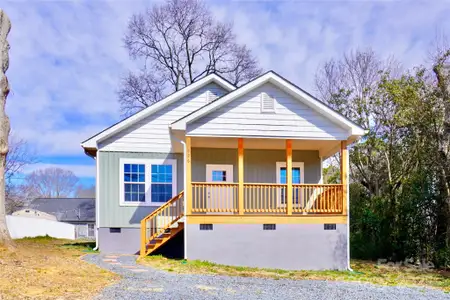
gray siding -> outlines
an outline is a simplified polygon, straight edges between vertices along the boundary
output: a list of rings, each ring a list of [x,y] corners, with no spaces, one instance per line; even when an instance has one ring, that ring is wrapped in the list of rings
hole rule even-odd
[[[286,152],[283,150],[263,150],[249,149],[244,151],[244,181],[250,183],[276,183],[276,162],[282,162],[286,160]],[[236,183],[238,179],[237,158],[237,149],[223,149],[201,148],[192,148],[192,180],[200,182],[206,181],[206,164],[233,164],[233,178]],[[304,162],[305,170],[304,178],[306,183],[315,184],[319,183],[320,179],[321,167],[320,159],[318,151],[302,150],[293,150],[293,162]]]
[[[154,158],[159,159],[177,159],[177,188],[178,192],[182,191],[184,182],[183,175],[183,154],[153,153],[142,153],[120,152],[107,152],[99,151],[98,156],[100,160],[100,169],[99,178],[100,192],[99,207],[100,217],[99,227],[139,227],[142,219],[158,207],[156,206],[148,206],[134,207],[120,206],[119,187],[121,174],[119,174],[120,164],[120,158],[137,158],[150,159]]]
[[[195,136],[238,136],[275,137],[288,137],[308,139],[347,139],[348,135],[348,130],[342,128],[325,117],[313,109],[309,107],[270,83],[267,83],[236,99],[192,123],[187,126],[187,134]],[[275,99],[275,113],[265,113],[261,112],[260,94],[267,93]]]
[[[263,230],[263,224],[213,224],[213,230],[199,230],[199,224],[187,224],[187,247],[186,254],[188,259],[195,260],[203,260],[226,265],[281,269],[294,270],[321,270],[330,269],[345,270],[347,265],[347,224],[336,224],[336,230],[324,230],[324,224],[276,224],[276,230]]]
[[[177,192],[183,191],[183,154],[112,152],[99,151],[98,155],[100,162],[100,174],[99,227],[139,227],[141,220],[158,207],[156,206],[147,206],[135,207],[119,205],[120,201],[119,188],[121,174],[119,174],[120,164],[120,158],[166,159],[177,159]],[[244,151],[245,181],[251,183],[276,183],[276,161],[285,161],[285,150],[256,150],[250,149]],[[237,149],[192,148],[192,180],[202,182],[206,181],[206,164],[232,164],[234,168],[234,179],[237,183]],[[318,183],[320,179],[320,159],[317,151],[294,150],[293,155],[293,162],[305,162],[305,183]]]
[[[212,83],[194,92],[186,97],[179,100],[120,132],[112,137],[101,143],[99,149],[107,151],[126,151],[149,152],[159,152],[164,153],[173,152],[173,139],[169,127],[171,123],[181,118],[195,110],[207,104],[208,98],[208,93],[212,98],[226,94],[225,90],[216,84]]]

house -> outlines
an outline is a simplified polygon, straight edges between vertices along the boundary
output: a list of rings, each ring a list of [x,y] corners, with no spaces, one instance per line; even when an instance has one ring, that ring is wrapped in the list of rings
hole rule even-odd
[[[97,173],[97,215],[98,247],[104,252],[151,254],[176,236],[183,235],[184,258],[203,260],[230,265],[286,269],[344,269],[348,267],[349,255],[348,198],[348,147],[365,134],[365,130],[276,73],[270,71],[238,88],[216,74],[209,75],[163,99],[159,102],[102,131],[81,144],[87,154],[96,159]],[[322,184],[322,161],[340,152],[342,173],[341,184]]]
[[[13,213],[13,216],[23,216],[37,218],[42,218],[71,224],[75,225],[76,234],[76,238],[95,238],[95,198],[36,198],[30,203],[28,207]]]

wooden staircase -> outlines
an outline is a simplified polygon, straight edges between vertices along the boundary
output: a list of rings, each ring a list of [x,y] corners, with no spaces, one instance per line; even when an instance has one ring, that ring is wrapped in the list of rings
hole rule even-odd
[[[171,199],[146,217],[141,222],[141,239],[140,256],[147,256],[163,245],[177,234],[184,229],[184,193],[183,191]]]

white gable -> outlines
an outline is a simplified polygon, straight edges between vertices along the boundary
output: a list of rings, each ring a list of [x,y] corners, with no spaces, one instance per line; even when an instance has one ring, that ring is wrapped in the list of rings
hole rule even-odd
[[[329,139],[333,140],[346,139],[349,135],[349,130],[333,122],[315,110],[280,89],[270,82],[267,82],[262,85],[237,98],[187,125],[186,134],[194,136],[238,136],[261,137],[286,137],[310,139],[312,138],[321,139]]]
[[[147,117],[137,122],[118,133],[100,143],[99,149],[109,151],[124,151],[147,152],[172,152],[172,147],[171,136],[169,126],[174,121],[194,111],[207,104],[208,98],[213,97],[219,97],[227,92],[215,83],[211,83],[167,106]]]
[[[209,74],[201,79],[175,92],[158,102],[117,123],[82,142],[81,145],[86,150],[98,149],[99,144],[105,145],[105,140],[111,139],[116,135],[126,129],[141,122],[143,120],[154,114],[159,112],[183,98],[189,97],[200,90],[205,90],[205,86],[210,86],[206,90],[208,92],[202,105],[204,105],[222,94],[236,89],[236,87],[221,77],[216,74]],[[199,107],[194,105],[195,106],[194,110]]]

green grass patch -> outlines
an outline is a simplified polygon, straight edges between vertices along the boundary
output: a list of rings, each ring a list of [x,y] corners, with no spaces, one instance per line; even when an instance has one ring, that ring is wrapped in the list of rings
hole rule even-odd
[[[435,288],[450,292],[450,273],[436,270],[423,270],[407,267],[382,265],[378,265],[374,262],[354,260],[351,264],[353,271],[339,271],[335,270],[315,271],[297,271],[274,269],[266,269],[247,267],[237,267],[217,264],[205,261],[168,259],[159,255],[145,257],[138,260],[139,263],[167,271],[179,273],[208,274],[234,276],[250,277],[269,278],[277,280],[281,279],[302,280],[322,280],[363,282],[380,285],[405,286],[417,286],[422,287]]]

